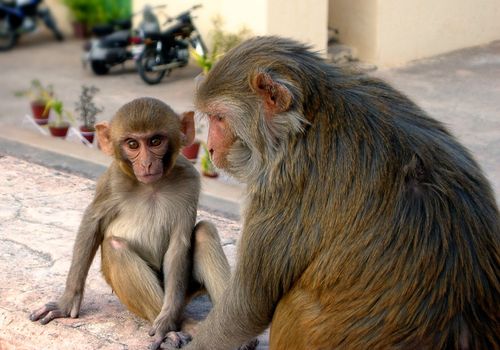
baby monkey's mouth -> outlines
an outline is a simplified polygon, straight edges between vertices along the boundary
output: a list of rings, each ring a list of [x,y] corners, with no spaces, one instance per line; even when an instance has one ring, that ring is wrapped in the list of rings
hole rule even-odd
[[[156,172],[158,173],[148,173],[137,175],[137,179],[141,182],[145,184],[153,183],[154,182],[158,180],[162,177],[162,173],[160,172]]]

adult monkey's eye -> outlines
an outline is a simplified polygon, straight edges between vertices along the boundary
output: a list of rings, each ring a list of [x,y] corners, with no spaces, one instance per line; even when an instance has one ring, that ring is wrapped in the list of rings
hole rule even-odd
[[[155,136],[150,139],[150,145],[153,146],[159,146],[162,142],[162,138],[159,136]]]
[[[131,139],[126,142],[128,147],[131,149],[137,149],[139,146],[138,142],[135,140]]]
[[[219,114],[214,114],[210,116],[211,119],[215,119],[216,121],[221,122],[223,120],[223,116]]]

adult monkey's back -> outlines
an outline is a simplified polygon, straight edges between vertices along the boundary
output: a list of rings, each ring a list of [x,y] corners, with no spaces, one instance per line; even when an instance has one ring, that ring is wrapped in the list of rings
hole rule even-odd
[[[499,212],[490,186],[473,158],[440,123],[429,117],[406,97],[382,81],[362,75],[349,73],[325,63],[305,47],[295,42],[273,37],[262,37],[247,41],[223,57],[199,87],[196,103],[198,110],[206,114],[210,123],[208,145],[215,164],[248,184],[248,198],[236,270],[222,300],[209,315],[188,349],[231,349],[265,329],[271,321],[270,346],[272,350],[309,349],[499,349]]]

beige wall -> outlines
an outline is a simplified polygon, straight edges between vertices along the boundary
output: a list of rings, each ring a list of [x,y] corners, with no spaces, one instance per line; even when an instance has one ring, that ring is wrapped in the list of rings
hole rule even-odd
[[[172,17],[196,4],[202,4],[202,7],[193,12],[194,20],[195,24],[200,31],[204,39],[210,48],[210,38],[209,33],[213,26],[213,19],[219,15],[223,21],[223,29],[229,32],[237,32],[245,27],[251,30],[252,34],[264,34],[266,31],[267,12],[265,10],[266,0],[255,0],[251,2],[224,0],[172,0],[168,1],[162,0],[132,0],[133,12],[140,11],[146,3],[153,6],[157,5],[168,4],[162,11],[165,14]],[[140,20],[140,15],[135,18],[137,24]],[[160,18],[165,18],[160,14]]]
[[[328,17],[328,0],[322,0],[306,1],[300,0],[268,0],[268,34],[279,35],[292,38],[310,44],[316,50],[323,54],[326,54],[326,48],[328,37],[327,27]]]
[[[500,0],[316,0],[312,1],[296,0],[133,0],[133,12],[139,11],[145,4],[167,4],[164,13],[173,16],[195,4],[202,3],[203,7],[195,12],[195,22],[210,46],[209,33],[212,27],[212,20],[217,14],[223,17],[225,31],[236,32],[246,26],[254,35],[275,34],[293,38],[308,43],[321,53],[326,53],[327,37],[327,26],[338,29],[341,42],[353,47],[358,56],[362,60],[382,66],[391,66],[400,65],[412,60],[435,55],[464,47],[483,44],[495,40],[500,40]],[[67,10],[60,0],[47,0],[46,3],[54,13],[60,27],[67,33],[71,33]]]
[[[337,29],[341,42],[353,47],[357,56],[362,57],[363,59],[372,61],[375,59],[374,54],[377,50],[377,19],[376,14],[377,4],[377,0],[329,0],[329,12],[328,27]]]
[[[469,46],[477,45],[500,39],[500,0],[494,0],[417,0],[329,0],[330,26],[338,29],[341,42],[354,47],[360,59],[380,65],[391,66],[400,65],[412,60],[435,55],[445,52]]]
[[[379,2],[378,16],[379,28],[379,48],[375,59],[388,65],[396,65],[411,60],[434,55],[464,47],[486,43],[500,38],[500,0],[483,0],[479,1],[471,0],[422,0],[416,1],[384,0]]]
[[[248,28],[253,35],[275,34],[293,38],[308,43],[321,52],[326,52],[327,36],[327,0],[304,1],[300,0],[254,0],[250,1],[238,0],[171,0],[167,1],[155,0],[133,0],[133,12],[137,11],[143,7],[145,3],[153,5],[167,3],[166,12],[172,16],[194,4],[202,3],[203,7],[195,12],[195,22],[201,33],[210,48],[209,32],[212,27],[212,19],[219,14],[224,20],[224,30],[231,32],[236,32],[243,28]]]
[[[43,2],[51,11],[55,18],[59,29],[66,35],[72,35],[72,30],[69,16],[69,12],[66,7],[62,2],[62,0],[47,0]],[[40,26],[41,28],[45,26]]]

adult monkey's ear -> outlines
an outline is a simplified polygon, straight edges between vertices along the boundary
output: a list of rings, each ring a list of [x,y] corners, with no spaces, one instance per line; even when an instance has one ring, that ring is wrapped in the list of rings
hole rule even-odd
[[[271,117],[277,114],[288,111],[292,103],[292,94],[289,89],[282,84],[273,80],[270,74],[263,72],[257,72],[250,78],[250,84],[253,90],[262,98],[268,117]]]
[[[181,134],[182,132],[181,141],[183,145],[184,146],[188,146],[192,144],[194,140],[195,136],[195,128],[194,115],[194,111],[189,111],[187,112],[182,113],[181,118]]]
[[[100,122],[95,124],[96,134],[98,144],[103,152],[109,156],[113,156],[114,152],[112,143],[110,135],[110,129],[109,122],[105,121]]]

